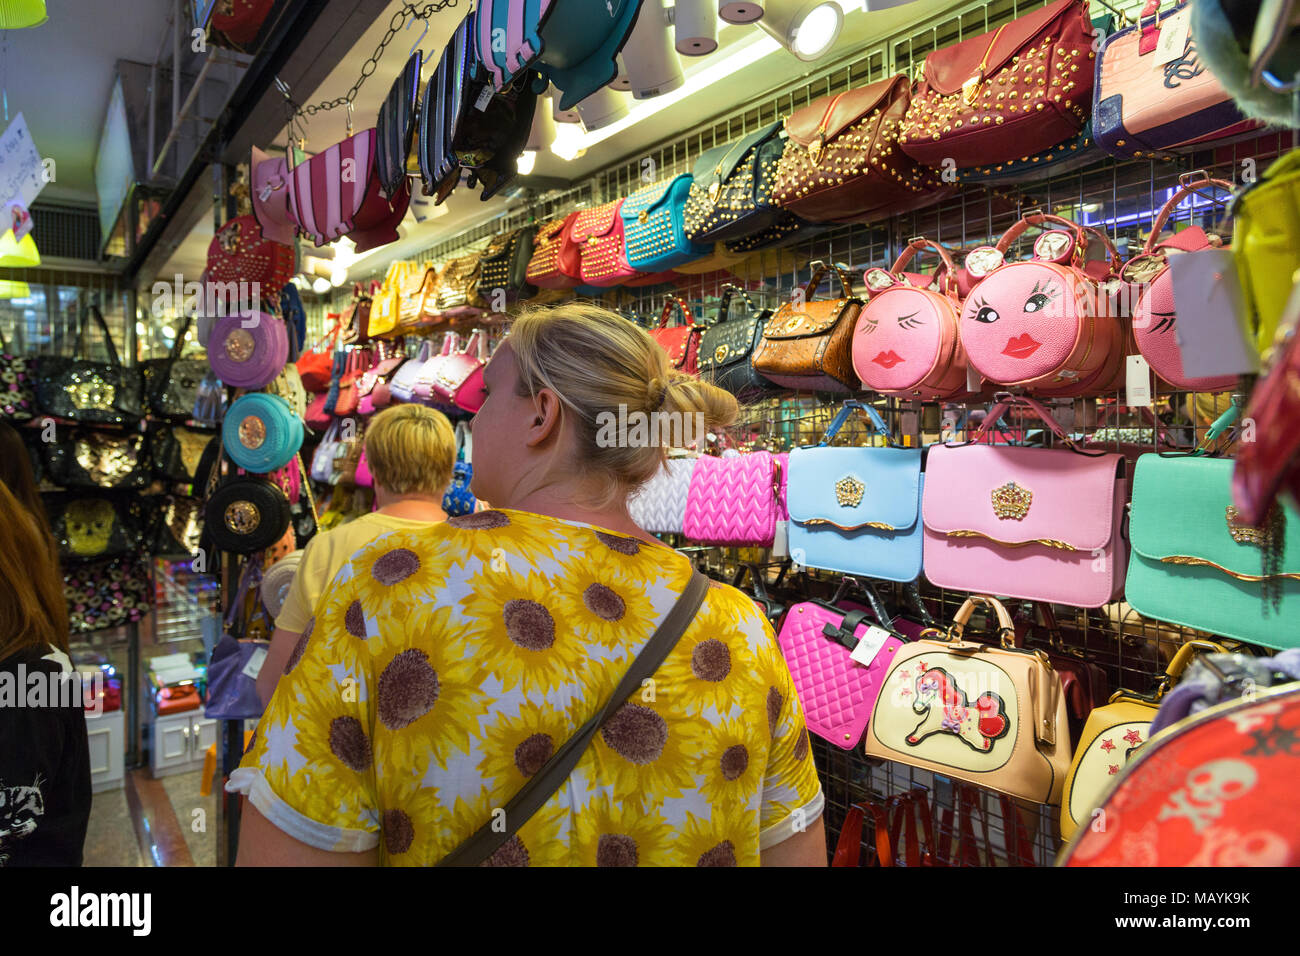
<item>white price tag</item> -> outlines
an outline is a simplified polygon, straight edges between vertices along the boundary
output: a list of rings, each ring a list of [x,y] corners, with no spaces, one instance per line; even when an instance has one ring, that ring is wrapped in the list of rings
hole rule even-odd
[[[257,648],[251,656],[248,662],[242,670],[243,674],[253,679],[257,678],[263,665],[268,653],[265,648]]]
[[[788,552],[788,523],[783,520],[779,520],[775,524],[774,542],[771,551],[773,558],[783,558],[787,556]]]
[[[1159,34],[1154,65],[1158,67],[1180,58],[1186,50],[1189,33],[1191,12],[1190,7],[1185,7],[1178,12],[1159,22]]]
[[[1129,407],[1148,407],[1153,404],[1152,397],[1150,366],[1146,359],[1140,355],[1129,355],[1126,361],[1126,396],[1125,405]]]
[[[883,647],[890,636],[889,632],[877,626],[873,625],[868,627],[866,634],[861,638],[851,654],[851,659],[864,666],[870,666]]]
[[[475,103],[475,108],[480,111],[485,112],[495,92],[492,85],[488,84],[482,90]]]
[[[979,393],[983,386],[982,377],[972,364],[968,364],[967,370],[966,383],[967,391],[973,394]]]

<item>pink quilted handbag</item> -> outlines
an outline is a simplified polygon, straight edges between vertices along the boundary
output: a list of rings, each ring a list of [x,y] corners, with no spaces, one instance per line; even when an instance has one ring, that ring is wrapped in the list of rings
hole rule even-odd
[[[781,477],[779,464],[770,452],[754,452],[728,457],[704,456],[698,459],[691,478],[683,521],[683,533],[690,540],[710,545],[771,547],[773,543]]]
[[[404,217],[409,204],[409,189],[405,184],[391,200],[383,198],[375,165],[377,132],[372,128],[358,133],[301,163],[292,170],[288,183],[288,211],[301,233],[320,247],[346,234],[355,242],[357,255],[395,240],[398,236],[397,227]]]
[[[968,592],[994,591],[1003,596],[1096,608],[1118,598],[1123,592],[1129,549],[1122,525],[1128,485],[1125,460],[1120,453],[1091,454],[1077,451],[1047,409],[1032,399],[999,393],[979,432],[965,445],[935,444],[928,448],[922,499],[923,569],[927,580],[939,587]],[[984,434],[1012,404],[1034,411],[1068,447],[1058,449],[982,444]]]
[[[804,712],[807,730],[843,750],[852,750],[860,742],[881,690],[885,677],[898,649],[905,643],[895,636],[887,637],[867,667],[851,659],[852,651],[867,632],[871,615],[863,610],[844,611],[820,602],[806,602],[792,606],[785,616],[778,639]]]
[[[1132,323],[1137,347],[1159,377],[1175,388],[1199,392],[1219,392],[1236,388],[1237,376],[1190,377],[1186,375],[1176,332],[1176,321],[1172,274],[1167,264],[1170,254],[1202,250],[1218,245],[1199,226],[1191,225],[1160,243],[1156,241],[1168,219],[1180,202],[1191,195],[1206,195],[1216,188],[1231,193],[1233,186],[1225,181],[1210,178],[1202,171],[1181,175],[1179,190],[1171,196],[1157,216],[1142,252],[1125,264],[1120,276],[1141,294],[1136,297]]]

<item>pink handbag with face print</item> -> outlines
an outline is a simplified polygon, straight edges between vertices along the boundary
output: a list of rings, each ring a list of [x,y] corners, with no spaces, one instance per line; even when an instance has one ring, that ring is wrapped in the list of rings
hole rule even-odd
[[[1025,216],[1002,236],[996,247],[976,249],[966,261],[969,270],[975,258],[982,279],[965,301],[958,329],[970,364],[989,382],[1031,389],[1040,396],[1093,396],[1115,391],[1123,381],[1127,331],[1114,313],[1112,300],[1102,288],[1102,282],[1119,272],[1118,254],[1104,234],[1059,217],[1035,212]],[[1013,242],[1030,226],[1043,227],[1048,222],[1065,228],[1042,232],[1034,242],[1034,258],[1009,264],[1003,259]],[[1090,236],[1105,245],[1108,262],[1085,260]]]
[[[697,461],[691,476],[683,522],[683,533],[689,539],[706,545],[771,547],[774,539],[781,479],[779,463],[770,452],[754,452],[730,457],[701,456]]]
[[[960,305],[954,289],[956,268],[945,247],[921,238],[911,240],[890,270],[867,269],[868,302],[856,322],[852,351],[854,368],[865,387],[884,394],[919,398],[924,401],[945,400],[966,394],[967,361],[958,332]],[[926,248],[934,249],[943,260],[944,268],[935,278],[906,276],[902,271],[918,251]],[[941,282],[941,292],[932,286]]]

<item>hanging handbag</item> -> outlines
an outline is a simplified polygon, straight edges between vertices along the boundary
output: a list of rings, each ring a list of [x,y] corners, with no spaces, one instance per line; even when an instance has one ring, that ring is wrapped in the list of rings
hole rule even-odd
[[[251,43],[255,40],[266,20],[274,8],[274,0],[220,0],[212,10],[210,24],[212,28],[221,32],[233,44],[240,46]]]
[[[204,427],[218,427],[223,417],[226,404],[226,390],[210,367],[205,373],[197,389],[192,418],[195,424]]]
[[[529,263],[533,253],[533,239],[536,232],[535,227],[530,226],[495,235],[480,258],[479,290],[489,301],[489,306],[494,313],[504,311],[497,301],[498,293],[502,297],[501,306],[531,296],[535,290],[529,285],[527,274]]]
[[[141,549],[145,519],[140,500],[114,495],[81,491],[44,496],[51,531],[58,546],[61,559],[65,562],[83,561],[132,554]]]
[[[698,356],[702,327],[696,325],[688,305],[679,297],[670,294],[665,300],[657,328],[650,331],[651,337],[667,355],[670,367],[690,375],[697,375],[699,371]],[[686,324],[669,327],[667,323],[674,310],[674,305],[680,312]]]
[[[1278,324],[1284,314],[1293,288],[1293,275],[1300,266],[1300,178],[1300,150],[1292,150],[1270,165],[1257,181],[1240,189],[1233,205],[1234,227],[1232,247],[1242,287],[1246,315],[1259,353],[1265,360],[1275,344]]]
[[[335,351],[329,388],[325,395],[323,406],[324,414],[332,417],[336,415],[336,409],[340,394],[343,376],[347,373],[348,353],[340,348]]]
[[[208,350],[208,361],[212,369],[225,385],[246,389],[258,389],[269,385],[287,364],[289,346],[287,329],[280,319],[268,313],[255,310],[218,317],[214,324]]]
[[[2,333],[0,333],[0,419],[16,423],[30,420],[35,416],[37,405],[35,383],[35,363],[32,359],[10,354]]]
[[[251,198],[254,217],[265,240],[292,248],[296,240],[295,227],[289,213],[288,198],[289,165],[286,156],[272,157],[254,145],[251,150],[250,165],[252,183]]]
[[[203,452],[212,436],[207,433],[181,426],[164,426],[153,432],[148,441],[153,475],[165,481],[189,485],[196,481]]]
[[[480,276],[479,255],[475,253],[453,259],[446,263],[441,273],[436,299],[436,309],[445,319],[454,320],[476,319],[484,314],[487,304],[481,297],[479,291]]]
[[[581,272],[582,262],[578,246],[569,239],[570,230],[579,213],[575,212],[564,218],[548,221],[538,227],[534,242],[534,249],[527,268],[527,280],[531,285],[544,289],[567,289],[581,284]]]
[[[401,312],[403,286],[410,281],[417,268],[416,264],[398,260],[389,265],[379,290],[374,297],[368,321],[368,333],[373,339],[386,336],[395,331],[399,324]]]
[[[379,111],[376,124],[376,174],[381,195],[388,199],[395,197],[402,191],[408,172],[415,172],[408,168],[417,121],[419,102],[419,88],[423,63],[422,51],[416,49],[411,53],[403,70],[394,81]]]
[[[451,481],[442,499],[442,510],[450,517],[472,514],[478,505],[470,487],[472,480],[472,434],[464,422],[458,422],[455,429],[459,447]]]
[[[246,616],[250,590],[254,601],[259,601],[262,576],[260,564],[250,560],[245,566],[234,599],[230,603],[225,618],[223,632],[213,649],[207,668],[207,689],[204,711],[205,718],[219,720],[255,720],[261,717],[263,706],[256,684],[257,674],[265,660],[270,646],[267,640],[242,640],[247,630]]]
[[[631,34],[641,5],[639,0],[571,0],[565,4],[549,0],[483,0],[478,9],[474,28],[478,54],[497,92],[508,89],[523,70],[537,69],[562,92],[557,108],[568,111],[614,79],[618,73],[615,58]]]
[[[703,153],[692,167],[692,182],[684,212],[685,232],[689,239],[700,244],[737,239],[776,226],[796,222],[797,218],[777,204],[773,195],[783,145],[780,138],[781,123],[777,122],[764,127],[733,143],[717,147]]]
[[[224,479],[207,499],[204,510],[205,528],[217,549],[223,552],[247,555],[265,550],[283,537],[290,524],[290,505],[283,491],[273,483],[261,478],[238,476]]]
[[[852,349],[853,368],[865,388],[884,394],[925,401],[948,401],[967,394],[967,360],[958,330],[961,306],[954,287],[955,266],[946,248],[923,238],[912,239],[889,270],[871,269],[866,272],[867,302],[857,320]],[[928,248],[938,253],[943,263],[942,274],[925,284],[903,272],[917,251]],[[942,292],[933,288],[941,283]]]
[[[373,128],[353,135],[292,168],[288,182],[288,210],[301,235],[319,248],[347,234],[354,243],[358,255],[398,239],[397,227],[404,217],[409,203],[409,189],[404,186],[389,200],[382,195],[375,165],[377,137]]]
[[[87,424],[118,425],[134,423],[145,415],[141,370],[123,366],[103,316],[97,305],[89,305],[87,312],[102,331],[109,360],[106,364],[75,357],[41,356],[35,360],[35,389],[39,411],[54,417]],[[84,314],[76,344],[77,355],[85,355],[87,323]]]
[[[422,342],[417,356],[406,360],[395,372],[389,384],[389,391],[392,399],[399,402],[412,402],[415,398],[415,387],[419,379],[421,370],[430,357],[432,346],[427,339]]]
[[[192,559],[199,553],[203,532],[203,502],[198,498],[175,495],[160,495],[147,498],[146,551],[155,557],[166,557]]]
[[[307,392],[314,394],[327,392],[330,387],[336,347],[342,327],[340,314],[331,314],[326,318],[335,320],[331,328],[311,350],[303,352],[295,363],[302,385]]]
[[[669,458],[659,470],[628,499],[628,510],[634,524],[646,531],[655,534],[682,533],[688,494],[697,457],[685,457]]]
[[[699,347],[698,370],[701,378],[735,395],[742,401],[754,400],[766,392],[774,391],[776,387],[753,369],[752,357],[761,340],[765,326],[771,315],[771,310],[756,311],[746,292],[728,284],[723,286],[718,311],[719,320],[704,330]],[[732,318],[733,305],[743,303],[743,312]]]
[[[293,246],[266,239],[255,217],[250,214],[231,219],[217,231],[210,243],[207,251],[205,288],[232,312],[259,309],[263,299],[273,300],[293,275],[296,257]]]
[[[145,395],[150,411],[159,418],[177,420],[192,418],[200,384],[210,367],[206,357],[180,358],[192,319],[186,317],[167,358],[149,360],[140,364]]]
[[[314,452],[309,477],[318,482],[330,484],[334,476],[334,464],[339,454],[342,443],[339,438],[340,424],[341,419],[333,419]]]
[[[487,335],[481,330],[475,330],[461,349],[445,353],[432,372],[427,368],[421,373],[421,378],[429,380],[434,394],[443,401],[471,414],[477,413],[485,398],[483,371],[487,363]]]
[[[910,84],[906,76],[898,75],[863,87],[819,98],[785,118],[786,140],[777,170],[772,199],[791,212],[815,222],[842,222],[865,221],[900,212],[921,202],[934,201],[943,184],[936,174],[922,168],[896,146],[897,132],[910,103]]]
[[[1191,8],[1181,0],[1167,5],[1162,13],[1160,0],[1148,0],[1136,23],[1107,37],[1100,47],[1092,109],[1094,135],[1099,146],[1115,156],[1130,157],[1232,137],[1258,128],[1259,124],[1246,119],[1234,99],[1198,58],[1198,40],[1191,34]],[[1173,59],[1159,54],[1163,32],[1173,31],[1181,48]]]
[[[155,601],[148,560],[138,554],[67,566],[63,570],[64,598],[68,608],[70,634],[79,634],[111,628],[142,619],[149,611]]]
[[[56,442],[42,443],[41,448],[46,475],[52,482],[63,487],[96,487],[106,489],[140,488],[150,484],[150,462],[147,436],[138,432],[118,435],[87,429],[77,429],[72,432],[70,440],[66,435]]]
[[[1300,336],[1292,325],[1278,334],[1283,346],[1273,353],[1271,365],[1255,386],[1243,417],[1255,423],[1255,441],[1240,443],[1232,476],[1232,494],[1242,522],[1258,526],[1280,496],[1289,495],[1291,505],[1300,509],[1300,433],[1290,424],[1300,418]]]
[[[1061,838],[1068,843],[1080,828],[1094,823],[1094,811],[1103,801],[1107,791],[1135,754],[1152,735],[1151,727],[1164,696],[1181,677],[1197,652],[1223,650],[1220,646],[1209,641],[1191,640],[1180,646],[1154,693],[1142,693],[1121,689],[1089,715],[1064,784],[1060,816]]]
[[[266,474],[284,466],[296,455],[302,444],[304,433],[303,423],[280,397],[264,393],[248,393],[233,402],[223,424],[223,445],[227,454],[238,467],[255,474]]]
[[[366,344],[370,341],[369,321],[373,303],[372,290],[367,290],[362,283],[354,283],[353,299],[344,310],[341,320],[344,329],[341,341],[347,344],[360,345]]]
[[[442,320],[436,309],[436,302],[439,285],[439,270],[426,263],[414,270],[402,284],[399,299],[398,323],[394,331],[400,334],[423,333],[441,324]]]
[[[627,262],[623,221],[619,214],[623,201],[621,199],[578,212],[569,229],[569,240],[577,249],[580,261],[580,278],[583,285],[605,287],[623,284],[641,274]]]
[[[851,281],[843,268],[814,261],[812,276],[800,295],[781,306],[766,324],[761,341],[753,356],[754,369],[777,385],[794,390],[850,393],[859,390],[860,384],[853,369],[852,349],[855,324],[864,302],[852,294]],[[841,286],[842,298],[814,302],[815,295],[829,268],[833,268]]]
[[[1032,399],[1000,393],[977,433],[964,445],[933,444],[927,450],[922,508],[925,577],[934,585],[962,592],[994,591],[1010,597],[1098,608],[1122,595],[1129,545],[1123,532],[1127,482],[1124,459],[1119,453],[1080,453],[1046,408]],[[1037,414],[1068,448],[1054,449],[982,444],[985,434],[1009,407],[1026,408]]]
[[[918,162],[933,168],[985,166],[1032,155],[1074,138],[1088,118],[1094,79],[1094,36],[1086,0],[1060,0],[1015,19],[990,32],[929,52],[899,131],[898,143],[903,152]]]
[[[1005,608],[994,597],[969,597],[957,613],[945,639],[937,636],[902,645],[894,655],[866,730],[866,756],[895,761],[1018,798],[1051,805],[1059,804],[1063,780],[1072,756],[1064,700],[1059,679],[1042,652],[1015,648],[1010,642],[1015,629]],[[996,612],[1003,642],[1000,647],[963,640],[963,630],[977,604]]]
[[[627,261],[632,268],[648,274],[669,270],[713,252],[711,244],[695,244],[685,234],[684,210],[692,181],[691,174],[682,174],[669,180],[639,189],[625,199],[619,211],[625,237]]]
[[[724,457],[701,456],[696,462],[690,478],[682,529],[684,535],[692,541],[710,545],[769,548],[773,545],[781,477],[779,464],[770,452],[758,451],[747,454]]]
[[[912,581],[920,574],[922,561],[922,531],[920,512],[922,494],[921,449],[894,446],[887,427],[873,407],[849,400],[834,418],[817,447],[795,447],[789,454],[788,511],[788,550],[796,564],[893,581]],[[854,409],[866,413],[875,432],[886,438],[887,447],[828,447]]]
[[[367,350],[353,349],[347,355],[339,381],[338,394],[331,413],[338,417],[347,417],[356,414],[359,408],[360,397],[357,385],[363,374],[371,367],[370,354]]]
[[[960,318],[960,338],[970,363],[988,382],[1030,388],[1039,396],[1070,397],[1102,395],[1122,388],[1128,334],[1117,315],[1118,305],[1102,284],[1118,276],[1119,257],[1109,239],[1101,232],[1058,217],[1032,211],[1009,229],[992,250],[988,246],[971,253],[966,266],[979,253],[982,279],[966,298]],[[1034,259],[1008,263],[1003,259],[1013,243],[1029,226],[1044,227],[1049,223],[1065,227],[1043,232],[1034,241]],[[1105,262],[1086,260],[1089,235],[1101,242],[1109,258]]]
[[[1198,455],[1170,456],[1147,454],[1139,458],[1133,485],[1130,526],[1134,556],[1129,565],[1125,596],[1130,605],[1141,615],[1276,649],[1300,647],[1300,634],[1294,624],[1300,617],[1300,513],[1290,503],[1276,502],[1258,525],[1241,524],[1231,493],[1232,460]]]

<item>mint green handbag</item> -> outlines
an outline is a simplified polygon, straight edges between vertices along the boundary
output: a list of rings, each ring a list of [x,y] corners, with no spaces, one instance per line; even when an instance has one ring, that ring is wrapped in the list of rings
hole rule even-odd
[[[1273,580],[1281,600],[1276,609],[1265,596],[1262,555],[1263,530],[1234,524],[1230,483],[1233,461],[1225,458],[1144,454],[1137,461],[1132,493],[1130,535],[1132,547],[1126,582],[1126,600],[1141,615],[1276,649],[1300,647],[1300,516],[1293,507],[1284,507],[1283,546]]]

